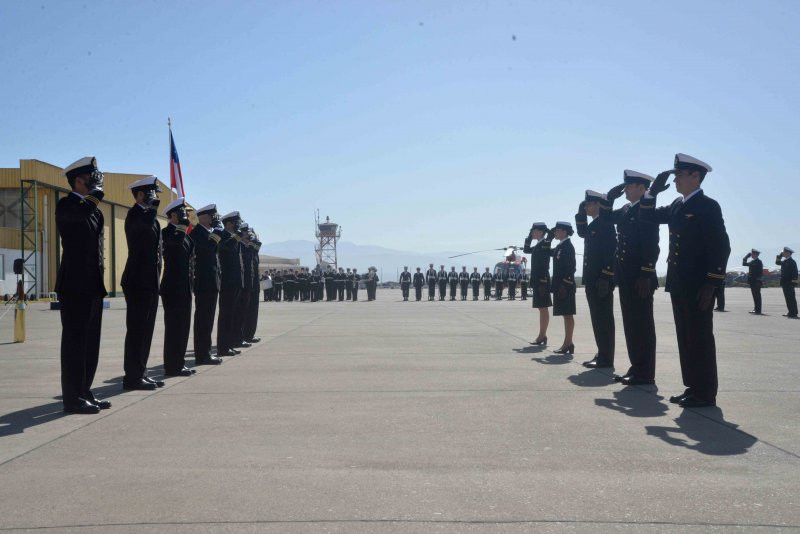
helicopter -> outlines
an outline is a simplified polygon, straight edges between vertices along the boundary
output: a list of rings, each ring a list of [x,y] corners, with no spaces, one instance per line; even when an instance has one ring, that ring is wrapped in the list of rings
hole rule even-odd
[[[522,273],[522,270],[527,268],[528,258],[523,254],[517,252],[524,247],[513,245],[508,245],[502,248],[489,249],[450,256],[448,259],[451,259],[468,255],[486,252],[503,251],[504,260],[496,263],[494,267],[494,274],[501,274],[506,276],[509,270],[515,270],[518,276]]]

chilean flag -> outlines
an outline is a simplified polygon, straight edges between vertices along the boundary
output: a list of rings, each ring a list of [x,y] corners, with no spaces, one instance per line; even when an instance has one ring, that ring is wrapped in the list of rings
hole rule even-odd
[[[176,190],[179,197],[185,197],[185,193],[183,183],[181,169],[178,155],[170,127],[169,134],[170,132],[170,187]]]

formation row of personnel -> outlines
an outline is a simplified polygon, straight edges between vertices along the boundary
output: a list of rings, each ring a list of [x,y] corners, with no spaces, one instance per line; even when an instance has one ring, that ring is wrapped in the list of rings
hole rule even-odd
[[[492,295],[492,286],[495,286],[495,298],[500,301],[505,287],[509,290],[508,299],[516,300],[516,287],[520,286],[522,300],[527,300],[528,286],[528,277],[527,272],[524,268],[518,273],[515,269],[499,270],[493,274],[489,267],[485,267],[485,272],[479,273],[477,267],[473,267],[473,272],[469,273],[466,266],[462,266],[462,272],[456,272],[456,266],[451,266],[451,271],[447,272],[442,264],[437,272],[432,262],[425,274],[417,267],[413,277],[406,266],[399,279],[404,301],[408,301],[411,285],[415,290],[416,302],[422,299],[423,287],[427,285],[429,301],[435,301],[437,286],[439,291],[439,301],[445,301],[449,285],[450,301],[455,301],[458,293],[462,301],[467,301],[470,288],[472,292],[472,300],[478,301],[481,285],[484,290],[483,296],[484,300],[489,300]]]
[[[270,288],[264,290],[264,301],[290,302],[295,301],[358,301],[358,295],[361,281],[365,284],[368,302],[375,300],[377,286],[379,279],[375,268],[371,267],[363,277],[359,274],[355,268],[326,269],[318,267],[312,270],[303,267],[297,269],[271,270],[264,274],[272,283]]]
[[[670,398],[671,402],[687,408],[715,405],[718,386],[712,307],[716,290],[723,285],[730,246],[719,203],[704,194],[701,185],[712,166],[685,154],[676,154],[673,168],[654,177],[636,171],[624,170],[623,183],[611,188],[605,195],[588,189],[575,217],[579,237],[584,238],[583,280],[598,352],[593,359],[583,363],[587,368],[614,368],[614,339],[613,292],[617,287],[630,366],[625,375],[615,375],[615,380],[624,385],[655,384],[656,338],[653,314],[653,295],[658,285],[655,267],[659,254],[659,224],[669,226],[666,291],[670,293],[685,392]],[[531,274],[535,307],[540,309],[540,331],[533,344],[547,344],[546,332],[549,319],[547,308],[553,306],[555,315],[565,315],[565,323],[574,313],[575,273],[575,254],[568,238],[571,229],[567,223],[560,223],[551,231],[542,223],[535,223],[526,239],[524,251],[532,255]],[[672,173],[679,197],[667,206],[656,207],[657,196],[668,188],[667,180]],[[558,352],[572,352],[571,324],[565,324],[566,338]],[[629,203],[621,208],[613,210],[614,201],[624,194]],[[552,281],[549,275],[549,261],[552,256],[554,264]],[[562,242],[552,251],[550,241],[554,238]]]
[[[160,295],[163,304],[165,329],[163,361],[166,376],[189,376],[195,372],[184,365],[190,331],[193,293],[195,298],[194,327],[195,362],[199,365],[221,363],[219,356],[232,356],[259,339],[255,336],[259,298],[258,252],[261,244],[254,230],[242,221],[238,211],[231,212],[220,219],[214,203],[197,210],[199,225],[191,229],[184,198],[179,198],[167,205],[163,212],[170,222],[162,229],[156,217],[160,204],[157,177],[151,176],[129,184],[135,202],[124,219],[128,256],[121,280],[126,302],[126,333],[124,347],[123,390],[151,390],[164,386],[164,382],[147,376],[147,367]],[[65,412],[89,414],[111,407],[110,401],[97,399],[91,389],[98,362],[101,333],[103,299],[107,294],[104,282],[104,217],[98,205],[104,196],[104,178],[94,157],[89,156],[72,163],[63,171],[72,192],[60,199],[56,207],[56,224],[63,251],[55,287],[59,299],[62,326],[61,355],[62,398]],[[212,355],[211,338],[217,303],[219,301],[217,353]]]
[[[775,264],[780,267],[780,285],[783,291],[787,309],[785,317],[798,319],[798,311],[795,293],[795,287],[798,283],[798,269],[795,261],[791,256],[795,251],[789,247],[785,247],[782,251],[776,255]],[[742,266],[749,268],[747,279],[753,297],[754,307],[749,313],[756,315],[762,315],[762,299],[761,290],[763,286],[763,274],[764,270],[763,263],[760,259],[760,250],[753,249],[742,259]],[[725,311],[724,286],[721,286],[716,296],[717,300],[716,311]]]

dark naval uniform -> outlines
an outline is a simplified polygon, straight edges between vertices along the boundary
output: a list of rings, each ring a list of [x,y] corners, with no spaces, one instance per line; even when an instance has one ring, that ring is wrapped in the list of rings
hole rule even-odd
[[[447,279],[448,275],[446,271],[442,268],[437,273],[437,281],[439,288],[439,300],[441,301],[445,300],[446,296],[447,288]]]
[[[324,276],[324,282],[326,294],[326,301],[335,301],[335,294],[336,290],[335,285],[335,272],[330,269],[326,269]]]
[[[352,300],[352,293],[353,285],[351,273],[349,269],[345,272],[345,284],[346,300]]]
[[[599,199],[600,209],[599,216],[587,224],[587,216],[584,210],[579,210],[575,217],[578,236],[584,239],[582,282],[584,286],[595,340],[598,350],[595,363],[596,367],[613,367],[615,350],[615,328],[613,308],[614,270],[615,253],[617,245],[616,232],[611,217],[610,204]]]
[[[776,258],[776,264],[780,266],[780,274],[781,272],[780,284],[783,291],[787,307],[787,312],[786,316],[790,318],[798,318],[798,309],[795,292],[795,287],[798,283],[798,268],[795,260],[791,257],[784,258],[780,253]]]
[[[483,284],[484,288],[484,300],[486,301],[490,300],[491,296],[491,287],[493,279],[492,273],[488,270],[481,274],[481,280]]]
[[[336,288],[339,301],[344,301],[345,291],[346,275],[343,271],[339,271],[334,278],[336,284]]]
[[[358,301],[358,297],[359,287],[361,279],[361,275],[354,271],[351,276],[352,286],[352,298],[353,302]]]
[[[104,217],[97,204],[102,197],[102,192],[95,192],[100,199],[93,196],[82,197],[75,192],[59,199],[55,210],[56,226],[63,250],[56,280],[55,288],[60,304],[60,314],[62,329],[60,352],[62,398],[65,412],[95,413],[100,410],[92,402],[95,398],[90,390],[98,364],[103,306],[103,298],[107,293],[104,284]]]
[[[498,270],[496,274],[494,275],[493,280],[495,284],[495,296],[496,300],[501,300],[502,298],[504,283],[504,276],[502,270]]]
[[[477,301],[479,297],[479,292],[481,280],[481,275],[476,270],[470,274],[469,279],[472,288],[472,292],[473,300]]]
[[[470,274],[466,270],[462,270],[462,272],[458,274],[458,278],[460,289],[460,296],[462,301],[467,300],[468,287],[469,287]]]
[[[757,258],[750,260],[752,253],[748,253],[743,259],[741,266],[748,267],[748,284],[750,287],[754,304],[754,308],[752,313],[760,315],[762,312],[762,298],[761,293],[763,273],[763,264],[761,260]]]
[[[574,277],[576,270],[576,259],[574,246],[573,246],[569,237],[560,242],[552,251],[553,261],[553,278],[551,291],[553,295],[553,316],[575,315],[576,311],[576,304],[575,299],[576,287]]]
[[[529,274],[525,270],[521,270],[519,280],[520,288],[521,300],[527,300],[528,286],[529,278]]]
[[[124,376],[123,387],[135,387],[145,378],[158,306],[159,286],[162,265],[161,228],[156,218],[156,209],[152,208],[146,209],[136,203],[128,212],[125,221],[125,231],[128,250],[128,256],[121,280],[127,306],[126,317],[126,334],[124,348]]]
[[[192,293],[194,280],[195,248],[192,240],[187,234],[186,226],[177,226],[171,223],[162,230],[164,272],[160,287],[160,293],[164,311],[164,370],[167,375],[179,374],[185,367],[185,357],[191,325]]]
[[[424,276],[421,272],[417,271],[413,276],[413,285],[415,289],[415,295],[416,301],[420,301],[422,294],[422,288],[425,282]]]
[[[260,258],[259,257],[260,243],[254,242],[247,246],[249,250],[249,259],[251,266],[249,271],[251,275],[251,296],[249,302],[249,306],[245,315],[243,331],[244,342],[253,343],[261,340],[255,336],[258,322],[260,285],[261,277],[259,271]]]
[[[218,245],[221,240],[221,231],[212,231],[198,224],[189,235],[194,245],[195,257],[195,265],[193,289],[195,296],[195,307],[193,333],[195,360],[197,364],[215,363],[211,355],[211,339],[220,286],[220,271],[218,255]]]
[[[252,251],[251,247],[247,246],[239,235],[236,235],[242,261],[243,286],[238,298],[238,303],[234,311],[234,334],[233,339],[235,348],[250,346],[245,340],[245,333],[251,297],[254,289],[253,284],[253,272]]]
[[[274,293],[274,300],[278,302],[282,301],[283,283],[283,275],[278,270],[275,275],[272,277]]]
[[[678,198],[668,207],[655,208],[655,198],[642,198],[642,217],[660,224],[668,224],[670,237],[666,291],[670,293],[678,343],[683,381],[690,396],[706,405],[715,403],[718,385],[715,341],[713,331],[713,313],[711,303],[716,288],[723,284],[730,250],[729,240],[719,204],[698,189],[686,199]]]
[[[219,297],[219,312],[217,328],[217,347],[219,355],[231,355],[235,354],[234,348],[238,341],[237,327],[241,329],[241,323],[236,324],[236,309],[239,302],[240,294],[244,288],[244,269],[241,251],[240,242],[237,236],[225,230],[219,248],[219,255],[221,271],[221,287]]]
[[[508,291],[508,296],[509,300],[516,300],[516,294],[517,276],[518,278],[517,271],[512,267],[514,266],[509,266],[507,277]]]
[[[401,286],[402,294],[404,301],[408,301],[409,295],[409,291],[412,280],[412,274],[405,269],[400,275],[399,281]]]
[[[551,243],[552,239],[546,231],[544,231],[547,236],[538,241],[536,245],[531,246],[532,240],[530,236],[526,237],[523,250],[527,254],[531,254],[531,271],[532,307],[537,308],[544,308],[552,306],[550,287],[551,280],[550,275]]]
[[[428,300],[432,302],[435,298],[435,294],[437,282],[437,274],[435,268],[429,268],[426,272],[426,282],[428,286]]]
[[[450,288],[450,300],[452,301],[456,300],[456,293],[458,284],[459,276],[455,270],[451,270],[448,274],[448,280]]]

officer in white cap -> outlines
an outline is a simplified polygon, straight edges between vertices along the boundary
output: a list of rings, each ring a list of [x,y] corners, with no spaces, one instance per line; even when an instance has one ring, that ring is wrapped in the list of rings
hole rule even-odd
[[[485,272],[481,274],[481,280],[483,285],[484,293],[484,301],[490,300],[491,296],[491,289],[493,280],[493,276],[491,272],[489,267],[485,267]]]
[[[240,242],[240,238],[237,234],[242,221],[238,211],[234,211],[222,216],[222,222],[224,229],[222,240],[219,249],[219,255],[221,271],[221,284],[219,298],[219,311],[217,329],[217,347],[219,356],[233,356],[242,352],[234,347],[238,340],[236,318],[236,311],[241,293],[244,287],[244,272]]]
[[[60,353],[63,410],[67,413],[92,414],[111,407],[110,401],[97,399],[90,390],[98,364],[103,306],[103,298],[107,293],[103,282],[104,268],[103,246],[104,240],[104,218],[101,210],[96,207],[103,198],[103,175],[97,167],[96,159],[92,156],[86,156],[67,166],[64,173],[72,192],[58,200],[55,210],[56,225],[62,249],[55,287],[59,299],[62,330]]]
[[[653,311],[653,295],[659,284],[655,267],[659,253],[659,233],[657,224],[643,219],[643,207],[641,201],[654,179],[648,175],[634,170],[624,170],[622,183],[607,192],[607,200],[612,208],[615,200],[624,194],[629,203],[612,212],[612,221],[616,225],[617,239],[614,268],[614,279],[619,291],[620,306],[630,367],[624,375],[614,375],[614,379],[626,386],[654,384],[656,367],[656,336]]]
[[[473,273],[471,273],[469,279],[472,289],[473,301],[477,301],[479,297],[479,293],[481,281],[481,275],[478,271],[478,267],[473,267]]]
[[[798,308],[795,293],[795,288],[798,284],[798,268],[796,263],[792,256],[794,250],[787,246],[776,256],[776,264],[780,266],[781,277],[780,282],[784,295],[788,311],[784,316],[789,318],[798,319]]]
[[[260,298],[260,284],[261,278],[259,268],[260,261],[259,257],[259,253],[261,246],[261,242],[253,227],[249,227],[247,234],[247,257],[250,264],[249,272],[252,280],[250,286],[251,295],[248,301],[248,306],[245,316],[243,328],[243,340],[250,344],[260,342],[260,338],[256,336]]]
[[[162,229],[164,271],[160,286],[160,292],[164,313],[164,324],[165,328],[163,357],[165,376],[191,376],[195,371],[185,366],[185,357],[190,330],[192,302],[193,268],[195,261],[194,241],[188,236],[190,222],[188,217],[184,197],[179,197],[165,207],[164,212],[170,222]]]
[[[748,267],[748,283],[750,287],[754,303],[754,308],[750,313],[756,315],[762,315],[762,298],[761,293],[763,273],[763,264],[759,257],[761,252],[753,248],[742,260],[742,266]]]
[[[412,280],[412,274],[408,271],[408,267],[404,266],[404,271],[400,274],[399,281],[401,288],[402,293],[403,301],[408,301],[409,297],[409,292]]]
[[[572,224],[566,221],[558,221],[552,231],[554,238],[561,242],[552,250],[553,260],[553,276],[551,289],[553,296],[553,316],[564,316],[565,337],[560,348],[552,351],[557,354],[574,354],[573,334],[574,330],[574,316],[576,312],[576,301],[575,297],[576,289],[574,276],[576,271],[576,256],[574,247],[571,242],[570,237],[574,232]]]
[[[617,241],[609,203],[606,195],[592,190],[586,190],[584,199],[579,205],[575,218],[578,235],[584,240],[582,282],[584,286],[594,335],[598,351],[593,359],[582,364],[589,368],[613,368],[615,349],[615,328],[613,311],[614,263]],[[592,217],[592,221],[587,223],[588,217]]]
[[[451,266],[451,271],[447,275],[447,279],[449,283],[450,289],[450,300],[455,302],[456,298],[456,292],[459,278],[458,274],[455,269],[455,266]]]
[[[195,252],[195,263],[193,289],[195,297],[195,306],[193,332],[195,365],[218,365],[223,361],[212,355],[211,349],[212,343],[211,339],[220,287],[220,273],[218,249],[223,233],[222,226],[216,209],[216,205],[212,203],[200,208],[196,212],[199,224],[193,228],[189,235],[193,243]]]
[[[466,301],[469,284],[470,276],[466,269],[466,266],[462,266],[462,270],[459,274],[459,278],[460,296],[462,301]]]
[[[435,293],[437,282],[437,273],[434,267],[434,263],[430,263],[428,269],[425,274],[425,278],[428,288],[428,301],[435,301]]]
[[[153,379],[147,376],[147,368],[159,299],[159,284],[162,266],[161,245],[161,228],[156,218],[159,201],[157,194],[161,192],[156,176],[148,176],[129,185],[135,203],[129,210],[125,220],[125,231],[128,250],[128,256],[121,280],[126,302],[126,324],[127,328],[124,349],[124,367],[123,390],[151,390],[164,385],[162,381]]]
[[[729,240],[719,204],[704,194],[701,185],[712,166],[696,158],[680,153],[674,157],[674,168],[658,174],[642,202],[643,216],[657,224],[668,224],[670,236],[666,290],[670,293],[678,343],[683,381],[686,388],[685,393],[671,397],[670,401],[684,407],[715,406],[718,386],[712,307],[716,289],[723,284],[730,250]],[[655,197],[668,188],[667,179],[673,172],[677,192],[682,195],[666,207],[655,208]]]

